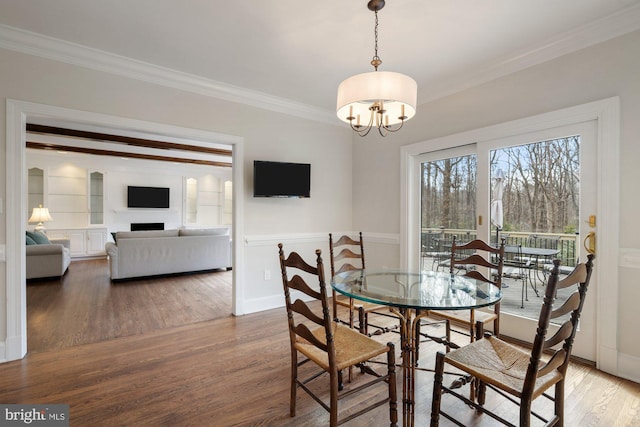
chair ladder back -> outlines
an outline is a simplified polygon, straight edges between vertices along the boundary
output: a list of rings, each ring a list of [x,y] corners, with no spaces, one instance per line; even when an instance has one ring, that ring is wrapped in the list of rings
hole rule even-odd
[[[316,250],[317,266],[313,267],[304,261],[297,252],[292,252],[285,258],[282,243],[278,243],[279,254],[288,320],[291,340],[295,342],[295,336],[299,336],[324,351],[330,352],[332,343],[332,323],[329,313],[323,263],[320,250]],[[322,312],[321,316],[315,313],[308,304],[298,298],[292,304],[291,300],[290,289],[299,291],[321,302]],[[296,274],[289,281],[288,276],[288,269],[297,269],[318,277],[319,285],[319,291],[313,290],[300,275]],[[326,338],[325,343],[315,337],[304,323],[304,318],[325,328]],[[295,312],[302,317],[301,322],[296,322]]]
[[[493,284],[501,288],[502,275],[504,262],[505,241],[504,237],[498,247],[491,246],[479,239],[460,245],[456,243],[456,236],[453,236],[450,263],[450,274],[454,273],[455,266],[460,265],[470,265],[483,267],[495,270],[495,274],[496,280],[492,280],[476,270],[470,271],[463,275],[469,277],[482,281]],[[464,250],[484,251],[494,255],[496,259],[495,262],[489,260],[477,253],[472,254],[461,259],[456,255],[461,251],[466,251]]]
[[[340,267],[335,273],[336,274],[342,273],[348,271],[359,270],[361,269],[354,266],[352,264],[344,263],[346,264],[342,264]]]
[[[365,268],[364,247],[363,243],[362,232],[359,232],[359,240],[356,240],[347,235],[343,235],[334,243],[332,233],[329,233],[330,259],[332,276],[341,272]],[[359,267],[347,262],[343,263],[340,267],[337,267],[339,262],[346,259],[360,259],[361,266]],[[341,248],[339,253],[336,256],[335,252],[340,248]],[[349,267],[343,267],[347,265]]]
[[[323,351],[328,352],[329,350],[328,346],[315,337],[312,333],[306,326],[305,324],[299,323],[294,326],[293,331],[296,335],[306,340]]]
[[[482,240],[478,239],[473,240],[469,242],[461,244],[456,243],[457,239],[456,236],[453,236],[453,243],[457,251],[462,250],[477,250],[489,252],[496,254],[500,253],[500,248],[492,246],[488,244]],[[504,238],[501,240],[504,241]]]
[[[340,261],[344,259],[362,259],[362,257],[360,253],[356,253],[352,251],[352,250],[348,248],[343,248],[338,254],[334,256],[334,261]]]
[[[476,280],[497,285],[497,282],[490,279],[484,276],[483,274],[476,270],[471,270],[473,271],[469,271],[462,275],[465,277],[468,277]]]
[[[579,320],[592,271],[594,255],[590,254],[586,263],[578,264],[572,273],[563,280],[558,280],[560,261],[556,259],[547,284],[543,304],[541,310],[536,337],[534,341],[530,362],[524,387],[523,393],[532,393],[535,385],[536,378],[546,375],[557,369],[564,374],[567,368]],[[553,302],[557,289],[561,287],[565,288],[577,284],[579,288],[557,309],[553,310]],[[547,339],[546,336],[550,320],[558,317],[571,312],[569,320],[565,321],[554,335]],[[563,342],[563,346],[557,350],[547,362],[541,365],[540,360],[543,351],[554,347]]]
[[[322,297],[321,293],[313,289],[306,283],[302,277],[296,274],[292,279],[287,281],[287,287],[291,288],[301,292],[315,299],[320,300]]]
[[[347,235],[343,235],[334,243],[333,234],[329,232],[330,265],[332,277],[342,272],[364,269],[365,265],[364,258],[364,249],[362,236],[362,232],[359,232],[359,240],[356,240]],[[345,306],[349,308],[349,318],[348,322],[349,326],[353,328],[355,324],[355,315],[354,311],[355,307],[353,298],[347,298],[346,301],[339,301],[337,292],[332,287],[332,306],[333,316],[335,321],[340,321],[338,315],[338,305]],[[355,263],[348,262],[344,260],[355,260],[359,258],[361,266],[354,265]]]
[[[555,291],[558,280],[560,260],[553,260],[554,267],[552,269],[546,285],[546,289],[541,308],[536,333],[531,351],[530,359],[522,391],[522,395],[529,399],[531,398],[539,372],[539,367],[541,358],[545,345],[545,339],[550,321],[550,317],[552,310],[552,306],[555,295]]]

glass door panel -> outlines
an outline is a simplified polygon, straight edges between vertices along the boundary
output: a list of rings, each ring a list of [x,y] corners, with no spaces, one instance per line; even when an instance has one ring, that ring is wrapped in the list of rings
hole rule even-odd
[[[491,195],[491,210],[492,240],[496,241],[498,237],[505,239],[507,249],[504,284],[504,296],[501,307],[501,311],[537,319],[542,301],[541,297],[551,265],[552,259],[559,258],[564,266],[571,268],[577,264],[577,232],[579,224],[580,188],[580,135],[571,135],[565,137],[496,149],[490,151],[492,184]],[[569,289],[558,293],[558,298],[564,300],[569,296]],[[555,319],[559,322],[565,319]]]
[[[480,158],[486,153],[490,177],[489,200],[496,202],[496,177],[503,176],[502,201],[502,223],[496,225],[494,210],[494,221],[490,221],[492,240],[498,235],[506,240],[508,251],[504,274],[503,299],[501,305],[501,334],[529,342],[534,335],[547,279],[552,259],[561,259],[561,278],[572,270],[578,261],[585,262],[586,256],[582,243],[590,231],[589,216],[596,212],[596,201],[593,189],[596,181],[595,170],[595,120],[566,126],[546,129],[478,143],[478,154]],[[586,299],[573,351],[576,356],[595,361],[595,313],[596,309],[595,292],[590,291],[591,297]],[[558,292],[557,298],[568,298],[567,290]],[[598,287],[593,275],[589,289]]]
[[[461,241],[476,239],[477,233],[475,224],[477,200],[476,188],[477,184],[477,156],[473,154],[456,153],[453,149],[429,155],[425,155],[420,164],[421,192],[420,215],[420,244],[421,248],[420,265],[421,270],[440,270],[447,269],[451,241],[454,235]]]

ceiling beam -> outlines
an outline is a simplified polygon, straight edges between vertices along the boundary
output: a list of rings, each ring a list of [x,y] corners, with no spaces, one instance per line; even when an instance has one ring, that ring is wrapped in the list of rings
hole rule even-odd
[[[104,150],[55,144],[26,141],[26,148],[46,150],[56,150],[81,153],[97,155],[121,157],[160,161],[164,161],[221,167],[232,167],[232,162],[222,162],[197,159],[193,159],[154,155],[108,150]]]
[[[58,127],[34,124],[26,124],[26,130],[28,132],[66,136],[70,137],[112,142],[139,147],[167,150],[176,150],[202,153],[226,156],[232,157],[232,150],[183,144],[132,137],[95,132],[70,129]]]

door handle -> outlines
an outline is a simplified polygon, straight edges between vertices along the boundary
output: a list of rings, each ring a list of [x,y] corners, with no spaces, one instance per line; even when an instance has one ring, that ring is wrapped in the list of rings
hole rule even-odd
[[[583,243],[584,247],[589,254],[595,254],[596,248],[596,237],[595,232],[589,232],[585,238]]]

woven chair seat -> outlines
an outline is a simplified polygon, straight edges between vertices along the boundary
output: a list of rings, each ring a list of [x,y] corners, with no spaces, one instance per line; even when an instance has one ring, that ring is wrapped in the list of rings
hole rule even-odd
[[[334,322],[333,326],[333,330],[336,353],[336,366],[338,370],[344,369],[366,361],[372,358],[385,353],[389,350],[387,345],[378,342],[358,332],[358,331]],[[304,340],[298,339],[295,345],[297,350],[324,369],[329,370],[328,353],[309,343]],[[324,327],[317,327],[312,332],[314,336],[324,343],[326,342],[326,335]]]
[[[520,398],[530,360],[531,355],[495,337],[489,337],[477,341],[470,345],[448,353],[445,357],[446,362],[478,378],[483,381]],[[533,399],[539,396],[549,387],[563,379],[562,374],[554,369],[551,373],[537,378],[533,394]]]

